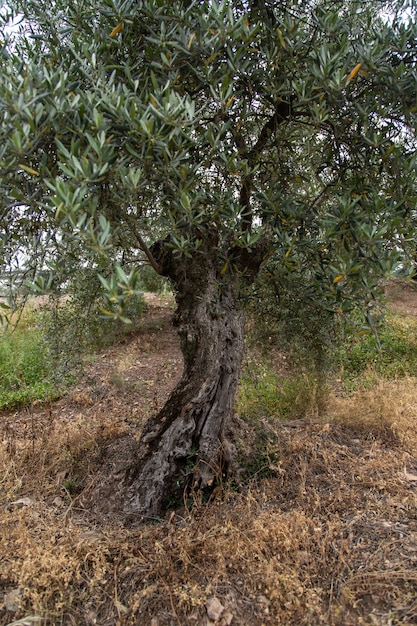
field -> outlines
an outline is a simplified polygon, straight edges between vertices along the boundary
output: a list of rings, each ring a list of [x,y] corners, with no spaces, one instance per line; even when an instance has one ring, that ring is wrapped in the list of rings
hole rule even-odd
[[[247,353],[235,426],[236,471],[234,480],[216,489],[209,501],[175,502],[166,516],[142,526],[106,510],[106,503],[92,499],[97,484],[105,482],[112,460],[134,440],[145,417],[162,404],[178,378],[182,362],[176,335],[171,325],[172,305],[161,297],[151,298],[146,315],[134,332],[91,357],[79,382],[61,399],[27,403],[24,409],[3,410],[0,419],[0,625],[155,626],[277,626],[352,626],[367,625],[390,626],[417,623],[417,380],[412,353],[406,351],[417,342],[417,291],[397,285],[391,295],[390,311],[405,340],[403,365],[365,363],[360,384],[350,376],[348,390],[338,377],[318,397],[309,378],[292,386],[291,406],[297,406],[296,415],[277,415],[280,403],[264,410],[261,396],[257,411],[248,382],[261,356]],[[367,357],[363,348],[351,354],[351,364]],[[309,388],[308,400],[297,401],[302,389]],[[396,346],[403,345],[396,334]]]

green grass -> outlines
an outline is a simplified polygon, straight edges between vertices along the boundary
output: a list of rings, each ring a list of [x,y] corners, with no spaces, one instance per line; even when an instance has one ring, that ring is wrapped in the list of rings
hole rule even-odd
[[[381,323],[376,334],[369,332],[365,333],[358,331],[358,322],[354,319],[343,344],[335,344],[334,355],[335,369],[331,372],[314,373],[314,366],[306,362],[297,366],[290,358],[285,362],[293,364],[285,372],[269,357],[247,357],[242,371],[236,408],[239,415],[248,424],[252,438],[249,449],[239,450],[240,461],[245,477],[270,476],[276,466],[274,439],[277,435],[273,427],[275,420],[291,420],[320,415],[329,403],[334,377],[340,378],[344,392],[375,388],[383,381],[396,380],[409,376],[417,376],[417,318],[389,314]],[[380,413],[376,410],[374,420],[380,420]],[[268,423],[272,428],[265,428]]]
[[[42,341],[41,333],[36,329],[35,315],[28,313],[22,318],[21,322],[13,332],[7,332],[3,330],[0,340],[0,409],[10,409],[20,405],[30,404],[35,400],[45,400],[49,398],[55,398],[59,395],[60,391],[52,380],[53,369],[49,359],[46,345]]]
[[[360,335],[356,334],[348,335],[344,346],[340,351],[340,362],[343,385],[348,392],[361,387],[368,388],[381,379],[396,379],[408,376],[415,376],[417,372],[417,318],[389,314],[383,324],[378,330],[377,334],[371,333]]]
[[[317,411],[322,401],[322,381],[316,376],[307,372],[279,374],[267,363],[254,360],[246,365],[240,382],[237,406],[237,410],[243,419],[252,420],[262,416],[267,417],[274,416],[280,419],[298,419]]]
[[[283,373],[275,370],[276,364],[261,357],[261,359],[250,358],[245,362],[240,382],[236,409],[241,418],[248,424],[251,438],[249,447],[245,448],[238,446],[239,463],[243,471],[242,478],[249,481],[255,477],[265,478],[274,474],[279,463],[275,448],[277,433],[272,425],[278,420],[295,420],[318,414],[323,406],[326,395],[325,381],[308,371],[289,371]]]
[[[99,308],[84,311],[71,300],[63,304],[39,305],[34,300],[26,305],[15,325],[8,329],[0,326],[0,410],[13,409],[23,405],[29,405],[36,401],[41,402],[61,396],[69,386],[75,381],[83,362],[96,351],[119,340],[132,330],[132,325],[127,325],[117,320],[102,320]],[[144,311],[144,302],[142,296],[133,299],[127,312],[136,322],[141,319]]]
[[[370,388],[383,380],[393,380],[417,375],[417,319],[413,317],[388,314],[379,326],[377,333],[358,331],[358,325],[352,323],[350,330],[346,331],[345,340],[341,345],[335,347],[335,373],[341,380],[344,391],[350,392],[363,388]],[[314,369],[307,366],[302,370],[295,370],[294,367],[283,373],[278,373],[276,365],[265,360],[249,359],[243,369],[239,389],[237,411],[242,417],[252,424],[261,417],[274,417],[280,419],[295,419],[319,413],[325,402],[328,389],[325,372],[321,376],[314,373]],[[331,386],[331,377],[327,380]]]

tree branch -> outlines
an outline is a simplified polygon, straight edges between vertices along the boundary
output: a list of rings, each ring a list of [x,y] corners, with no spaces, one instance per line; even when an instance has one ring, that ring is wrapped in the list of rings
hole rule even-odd
[[[275,112],[264,125],[254,146],[248,151],[247,156],[250,165],[256,157],[261,153],[271,136],[272,136],[279,125],[290,117],[291,113],[291,105],[287,102],[281,101],[276,107]]]
[[[252,225],[253,217],[253,213],[251,203],[251,197],[252,187],[253,183],[252,176],[245,176],[243,180],[242,186],[240,192],[239,199],[239,203],[245,210],[242,215],[242,219],[241,226],[243,231],[250,231]]]
[[[270,138],[274,133],[277,127],[291,115],[291,104],[283,101],[276,105],[275,113],[269,118],[262,128],[257,140],[251,149],[247,150],[244,139],[240,133],[232,133],[240,155],[248,160],[249,166],[252,167],[257,156],[262,152]],[[251,204],[251,196],[253,184],[253,176],[250,174],[243,178],[242,184],[239,197],[239,203],[245,210],[242,219],[242,230],[247,231],[251,229],[253,218],[253,214]]]
[[[162,268],[157,262],[149,248],[139,232],[134,221],[132,217],[124,213],[124,217],[132,233],[138,242],[141,249],[144,253],[149,261],[152,267],[158,274],[162,274]]]

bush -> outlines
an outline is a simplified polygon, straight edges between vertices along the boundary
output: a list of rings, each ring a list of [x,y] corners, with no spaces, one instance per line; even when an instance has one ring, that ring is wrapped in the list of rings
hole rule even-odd
[[[274,345],[289,355],[293,364],[321,378],[336,364],[335,355],[341,340],[340,333],[343,318],[334,311],[324,292],[320,297],[314,279],[308,272],[288,270],[285,266],[276,265],[271,268],[266,267],[259,277],[254,289],[253,299],[249,298],[248,306],[250,323],[249,338],[251,343],[268,350],[270,345]]]

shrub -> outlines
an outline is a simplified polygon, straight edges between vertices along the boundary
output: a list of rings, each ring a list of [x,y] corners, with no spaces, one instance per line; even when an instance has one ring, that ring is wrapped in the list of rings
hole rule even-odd
[[[261,347],[273,344],[290,355],[294,364],[302,364],[303,368],[320,376],[334,366],[334,353],[339,343],[339,327],[342,319],[335,313],[325,295],[318,295],[314,277],[309,276],[309,272],[288,270],[285,266],[275,264],[271,267],[266,267],[259,277],[254,289],[254,299],[249,298],[249,318],[252,322],[250,336],[251,341]]]

